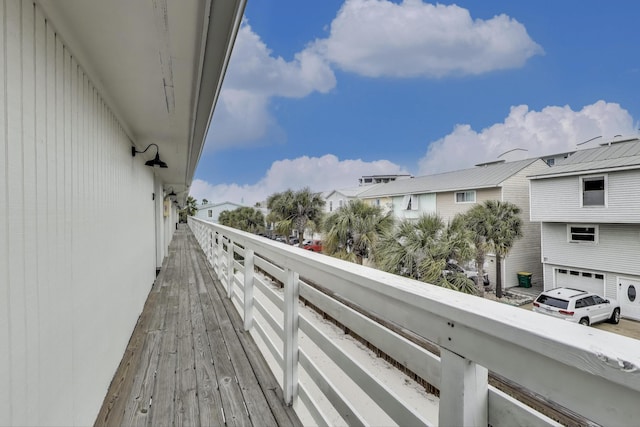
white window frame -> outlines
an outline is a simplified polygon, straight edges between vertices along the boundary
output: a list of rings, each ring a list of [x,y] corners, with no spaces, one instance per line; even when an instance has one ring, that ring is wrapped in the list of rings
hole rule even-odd
[[[419,209],[418,202],[418,196],[414,194],[404,195],[402,208],[403,210],[412,211],[416,211]]]
[[[329,201],[329,212],[332,212],[333,210],[333,201]]]
[[[599,236],[599,226],[596,224],[567,224],[567,240],[569,243],[573,243],[593,245],[598,244]],[[574,239],[574,235],[591,235],[588,233],[572,232],[572,228],[594,228],[594,234],[593,232],[594,239],[593,241],[585,240]]]
[[[588,175],[580,177],[580,187],[579,185],[581,207],[588,208],[602,208],[608,206],[608,174],[598,174],[596,175]],[[592,180],[595,178],[602,178],[604,181],[604,200],[602,205],[584,205],[584,184],[585,180]]]
[[[476,190],[466,190],[464,191],[458,191],[454,193],[454,202],[457,204],[471,203],[475,203],[476,201]],[[464,196],[464,200],[462,201],[458,201],[458,194],[463,194]],[[469,194],[473,194],[473,200],[467,200],[467,198]]]
[[[213,213],[212,209],[209,209],[207,213],[208,217],[211,218],[214,216],[212,215]]]

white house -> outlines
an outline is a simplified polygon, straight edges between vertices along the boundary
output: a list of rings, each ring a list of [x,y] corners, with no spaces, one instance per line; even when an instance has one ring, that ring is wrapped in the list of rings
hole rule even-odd
[[[640,139],[634,139],[608,143],[595,148],[580,150],[547,171],[530,176],[531,208],[531,221],[541,222],[542,258],[545,289],[566,286],[595,292],[620,301],[622,316],[640,320],[640,227]]]
[[[0,425],[93,425],[98,412],[165,255],[178,219],[175,205],[166,196],[174,190],[182,206],[194,174],[243,12],[245,0],[71,1],[45,0],[3,0],[0,7],[0,184],[5,202],[0,203]]]
[[[246,207],[243,205],[228,201],[220,203],[210,203],[203,205],[197,206],[197,211],[195,217],[211,222],[217,223],[220,213],[224,211],[232,211],[241,207]]]
[[[357,199],[360,194],[380,184],[369,184],[366,186],[362,186],[353,188],[330,191],[322,194],[325,200],[324,213],[331,213],[345,205],[351,200]]]
[[[395,216],[400,219],[416,219],[423,214],[436,213],[447,221],[452,220],[456,214],[465,212],[473,206],[486,200],[508,201],[516,205],[521,209],[523,238],[518,240],[502,264],[502,275],[505,288],[519,285],[517,273],[523,271],[532,273],[532,283],[539,284],[542,278],[542,270],[540,262],[540,238],[539,224],[528,220],[529,210],[528,175],[548,170],[548,166],[542,159],[534,158],[510,162],[500,161],[480,164],[473,168],[395,181],[371,187],[358,196],[367,202],[393,211]],[[491,283],[495,283],[496,277],[494,257],[488,257],[489,266],[488,271]]]

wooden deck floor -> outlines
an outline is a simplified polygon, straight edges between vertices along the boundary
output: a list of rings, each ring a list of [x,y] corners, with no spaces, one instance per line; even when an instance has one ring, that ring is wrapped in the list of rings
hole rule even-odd
[[[249,334],[243,332],[240,317],[225,297],[218,281],[214,281],[204,256],[188,226],[182,224],[175,234],[165,264],[152,289],[96,421],[95,426],[131,426],[135,425],[156,426],[180,425],[193,426],[237,425],[242,426],[297,426],[301,424],[291,407],[284,406],[281,390]]]

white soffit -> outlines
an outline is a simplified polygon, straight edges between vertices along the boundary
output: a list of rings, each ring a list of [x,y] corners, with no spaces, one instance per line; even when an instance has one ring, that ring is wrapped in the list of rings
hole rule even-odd
[[[37,0],[53,27],[119,119],[138,149],[143,149],[150,143],[159,144],[161,159],[168,163],[169,168],[157,171],[161,180],[182,190],[191,183],[202,149],[213,106],[217,98],[245,5],[244,0]],[[151,149],[144,155],[145,159],[152,159],[156,151]]]

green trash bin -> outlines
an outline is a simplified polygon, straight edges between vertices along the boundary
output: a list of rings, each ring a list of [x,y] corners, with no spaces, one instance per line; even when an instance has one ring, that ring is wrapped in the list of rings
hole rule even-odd
[[[532,273],[526,272],[519,272],[517,273],[518,279],[518,283],[519,287],[529,288],[532,286],[531,283],[531,279]]]

